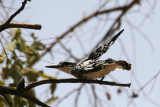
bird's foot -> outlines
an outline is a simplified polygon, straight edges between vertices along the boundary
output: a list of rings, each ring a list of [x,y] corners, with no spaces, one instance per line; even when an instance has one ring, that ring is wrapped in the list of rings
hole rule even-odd
[[[104,77],[102,77],[100,81],[101,82],[103,81]],[[101,83],[99,84],[101,85]]]
[[[100,81],[103,81],[104,77],[102,77]]]

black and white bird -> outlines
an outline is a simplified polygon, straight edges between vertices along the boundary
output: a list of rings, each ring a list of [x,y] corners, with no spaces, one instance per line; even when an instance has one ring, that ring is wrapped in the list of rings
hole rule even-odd
[[[59,64],[47,66],[45,67],[50,68],[55,68],[67,73],[68,73],[74,76],[79,79],[88,79],[103,78],[100,80],[103,80],[104,76],[109,74],[110,72],[115,70],[116,69],[127,70],[131,70],[131,64],[126,61],[122,60],[120,60],[116,61],[110,58],[109,58],[105,60],[98,60],[98,58],[104,54],[116,40],[121,34],[124,30],[125,29],[123,29],[111,39],[108,43],[101,46],[96,49],[90,54],[88,58],[83,61],[79,63],[69,62],[71,61],[65,61],[59,63]]]

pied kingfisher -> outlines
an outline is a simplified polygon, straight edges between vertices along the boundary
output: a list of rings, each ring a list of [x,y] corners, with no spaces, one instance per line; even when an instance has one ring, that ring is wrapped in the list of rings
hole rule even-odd
[[[60,62],[59,64],[47,66],[45,67],[51,68],[55,68],[67,73],[68,73],[74,76],[79,79],[86,79],[103,78],[100,80],[103,80],[104,76],[108,74],[116,69],[129,70],[131,70],[131,64],[126,61],[122,60],[116,61],[110,58],[109,58],[106,60],[98,60],[99,57],[106,52],[109,48],[115,41],[120,35],[124,30],[125,29],[123,29],[111,39],[108,43],[101,46],[96,49],[92,52],[91,53],[88,58],[81,62],[80,63],[76,63],[67,61]]]

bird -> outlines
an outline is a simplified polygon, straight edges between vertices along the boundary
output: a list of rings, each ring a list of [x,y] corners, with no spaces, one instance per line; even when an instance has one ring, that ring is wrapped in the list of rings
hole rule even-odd
[[[119,33],[116,34],[113,38],[109,40],[109,42],[103,45],[102,45],[91,52],[88,57],[84,61],[77,63],[69,61],[63,61],[58,64],[46,66],[44,67],[50,68],[54,68],[64,72],[72,75],[78,79],[94,79],[101,78],[101,82],[103,80],[105,76],[109,74],[110,72],[115,70],[118,69],[122,70],[126,70],[130,71],[131,69],[131,64],[128,62],[124,60],[119,60],[117,61],[111,58],[109,58],[105,60],[99,60],[98,58],[103,55],[103,54],[107,52],[111,45],[113,45],[116,40],[121,34],[124,30],[123,28]]]

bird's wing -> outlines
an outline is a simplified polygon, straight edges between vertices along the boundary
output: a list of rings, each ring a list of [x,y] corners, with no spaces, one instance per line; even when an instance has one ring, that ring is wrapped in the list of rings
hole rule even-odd
[[[95,60],[89,60],[85,61],[81,63],[76,65],[75,67],[76,68],[72,70],[71,73],[74,74],[80,74],[78,75],[82,74],[86,74],[91,72],[95,72],[100,70],[103,69],[103,64],[106,62]]]
[[[91,53],[87,59],[98,59],[101,55],[105,53],[116,40],[124,30],[125,29],[122,30],[111,39],[108,43],[103,45],[99,47]]]
[[[109,64],[99,65],[94,65],[94,67],[92,66],[88,66],[83,69],[77,70],[72,70],[71,73],[74,74],[80,75],[84,74],[88,75],[86,74],[93,74],[98,73],[103,74],[107,74],[112,71],[116,69],[118,66],[118,65],[114,63],[109,63],[111,64],[107,63]]]
[[[85,68],[81,69],[76,69],[71,71],[71,74],[76,74],[80,75],[83,74],[87,74],[91,72],[96,72],[104,68],[103,67],[102,65],[88,65],[90,66],[85,66]]]

